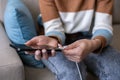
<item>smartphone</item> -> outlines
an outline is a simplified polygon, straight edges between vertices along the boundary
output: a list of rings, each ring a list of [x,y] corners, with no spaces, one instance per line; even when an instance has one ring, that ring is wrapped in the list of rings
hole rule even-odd
[[[48,53],[51,52],[52,48],[53,49],[57,52],[61,52],[63,50],[59,48],[55,48],[47,45],[40,45],[38,49],[32,48],[28,46],[27,46],[24,44],[19,44],[13,45],[15,44],[10,44],[10,47],[14,48],[15,50],[19,52],[24,51],[34,51],[39,50],[46,49]]]

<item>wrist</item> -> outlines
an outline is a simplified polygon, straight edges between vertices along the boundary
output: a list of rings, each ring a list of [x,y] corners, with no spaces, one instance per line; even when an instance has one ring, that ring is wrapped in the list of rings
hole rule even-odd
[[[93,51],[94,51],[100,48],[102,44],[102,43],[100,39],[94,39],[92,40],[93,46]]]
[[[96,46],[95,47],[93,53],[100,53],[106,45],[106,39],[102,36],[96,36],[96,37],[92,39],[92,40],[96,41],[94,42]]]
[[[54,36],[47,36],[54,39],[59,43],[61,43],[60,39],[58,37]]]

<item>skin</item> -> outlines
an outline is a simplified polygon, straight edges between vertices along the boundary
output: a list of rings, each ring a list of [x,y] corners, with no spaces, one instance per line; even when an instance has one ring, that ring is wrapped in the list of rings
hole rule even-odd
[[[79,62],[87,56],[88,54],[97,49],[101,46],[101,40],[97,39],[93,40],[81,39],[83,40],[79,40],[69,45],[63,50],[63,54],[70,60],[72,61]],[[56,39],[44,36],[38,36],[34,38],[27,42],[26,45],[33,47],[39,47],[39,45],[46,45],[46,44],[50,46],[57,47],[58,45],[58,43]],[[49,57],[47,54],[46,50],[44,48],[42,51],[37,50],[37,51],[33,53],[35,53],[35,57],[38,61],[39,60],[43,58],[44,59],[48,59]],[[51,52],[53,57],[55,55],[55,51],[54,50]],[[44,57],[41,57],[41,53],[43,56]],[[39,4],[40,4],[40,0],[39,0]],[[63,48],[62,46],[61,48]],[[33,45],[30,45],[31,44]]]
[[[56,39],[49,37],[45,36],[41,35],[43,36],[37,36],[26,42],[25,45],[29,46],[33,48],[39,48],[37,49],[42,48],[39,46],[43,45],[46,45],[51,46],[55,48],[56,47],[58,46],[58,41]],[[29,54],[34,54],[35,56],[36,61],[37,60],[44,59],[48,59],[49,56],[45,48],[44,48],[40,51],[41,50],[37,50],[34,52],[26,52]],[[55,54],[55,50],[53,49],[51,52],[51,56],[54,56]]]
[[[85,58],[88,54],[97,49],[101,46],[101,40],[97,39],[93,40],[84,39],[80,40],[79,40],[69,45],[64,48],[63,53],[67,58],[68,59],[75,62],[79,62]],[[57,47],[58,45],[58,41],[55,39],[50,37],[44,36],[38,36],[33,38],[24,44],[27,44],[25,45],[35,48],[39,48],[40,45],[46,45],[46,44],[50,46]],[[34,52],[35,58],[36,60],[47,59],[50,57],[47,52],[45,48],[43,48],[42,51],[38,50]],[[55,56],[55,51],[54,48],[51,52],[51,56]],[[62,47],[59,43],[59,47],[63,48]],[[29,54],[33,54],[33,52],[31,53],[30,51]]]
[[[97,49],[101,46],[101,41],[99,39],[91,40],[85,39],[81,39],[83,40],[79,40],[69,45],[65,48],[63,52],[66,57],[70,60],[75,62],[79,62],[83,60],[88,54]]]

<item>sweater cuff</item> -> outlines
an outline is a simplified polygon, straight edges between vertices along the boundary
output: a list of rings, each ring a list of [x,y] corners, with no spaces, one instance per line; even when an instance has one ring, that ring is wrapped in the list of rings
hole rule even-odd
[[[97,31],[93,32],[92,40],[93,39],[98,36],[100,36],[104,37],[104,38],[106,41],[105,46],[109,45],[112,40],[113,33],[110,32],[110,31],[103,29],[98,29],[100,30],[95,30]]]
[[[93,39],[99,39],[101,42],[101,46],[96,50],[92,52],[94,53],[100,53],[103,49],[105,47],[110,44],[110,43],[112,39],[112,35],[114,35],[107,30],[101,29],[100,30],[96,30],[93,34],[92,40]]]
[[[57,38],[59,43],[64,44],[65,42],[65,34],[61,32],[57,31],[51,31],[44,34],[47,36],[51,36]]]

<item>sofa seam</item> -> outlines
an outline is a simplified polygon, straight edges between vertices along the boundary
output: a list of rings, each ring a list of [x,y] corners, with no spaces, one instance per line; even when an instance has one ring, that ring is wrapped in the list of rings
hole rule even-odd
[[[21,66],[21,69],[22,69],[22,76],[23,76],[23,80],[25,80],[25,72],[24,72],[24,65],[22,64],[22,61],[20,66]],[[10,66],[13,65],[13,66],[16,65],[17,62],[11,64],[7,64],[7,65],[0,66],[0,69],[1,67],[5,67],[6,66],[6,67],[10,67],[8,65],[10,65]],[[15,64],[13,65],[13,64]]]
[[[14,63],[8,64],[0,66],[1,67],[3,67],[11,65],[18,63],[16,62]],[[23,65],[21,61],[22,67]]]

